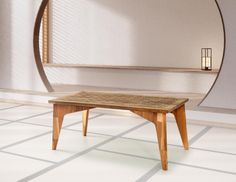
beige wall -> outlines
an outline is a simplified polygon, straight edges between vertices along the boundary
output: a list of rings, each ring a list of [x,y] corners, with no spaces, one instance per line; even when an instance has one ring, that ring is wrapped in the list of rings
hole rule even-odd
[[[203,93],[207,93],[214,81],[216,76],[215,74],[193,73],[185,73],[153,71],[116,70],[110,69],[93,69],[59,68],[52,68],[46,67],[46,73],[51,83],[56,84],[66,84],[96,86],[123,88],[135,89],[146,90],[157,90],[175,92]]]
[[[43,91],[47,91],[38,73],[35,63],[33,53],[33,33],[34,23],[35,17],[39,7],[41,0],[1,0],[0,3],[0,88]]]
[[[221,63],[223,44],[223,35],[222,26],[219,13],[214,0],[52,0],[51,3],[52,34],[53,38],[51,49],[52,54],[51,59],[54,63],[93,64],[120,65],[168,67],[183,67],[200,68],[200,49],[203,47],[209,47],[213,48],[214,68],[218,68]]]

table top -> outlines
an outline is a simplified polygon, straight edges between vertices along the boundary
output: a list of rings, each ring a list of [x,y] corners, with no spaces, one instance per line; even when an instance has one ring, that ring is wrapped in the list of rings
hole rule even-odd
[[[147,111],[167,113],[171,112],[178,108],[188,101],[188,99],[186,98],[178,98],[166,97],[154,96],[142,95],[124,94],[120,93],[98,92],[87,92],[83,91],[76,94],[71,95],[57,98],[57,99],[50,100],[49,103],[57,104],[72,105],[88,107],[94,108],[95,107],[104,108],[117,109]]]

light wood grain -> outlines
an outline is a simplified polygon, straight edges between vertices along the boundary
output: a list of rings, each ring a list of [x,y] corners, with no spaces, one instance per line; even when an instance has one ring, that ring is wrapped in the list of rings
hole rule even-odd
[[[163,67],[145,66],[131,66],[113,65],[104,65],[86,64],[79,64],[55,63],[48,63],[44,64],[45,67],[62,68],[77,68],[96,69],[105,69],[124,70],[130,70],[151,71],[170,72],[189,73],[195,73],[212,74],[216,74],[220,71],[217,69],[213,69],[210,71],[204,71],[200,69],[196,68],[186,68],[168,67]]]
[[[167,142],[166,125],[166,114],[164,113],[157,113],[147,112],[135,111],[131,111],[134,113],[154,123],[156,130],[157,137],[160,154],[162,165],[163,170],[167,170],[168,168],[167,151]]]
[[[89,115],[89,110],[84,110],[82,114],[82,118],[83,130],[83,135],[86,136],[87,134],[88,119]]]
[[[64,116],[67,114],[80,111],[86,110],[90,109],[90,108],[78,106],[68,105],[54,104],[53,109],[53,130],[52,145],[52,149],[55,150],[56,150],[59,137],[63,122]]]
[[[53,150],[56,149],[62,125],[64,115],[72,112],[83,111],[82,116],[83,131],[83,135],[86,136],[88,124],[89,110],[96,107],[102,107],[114,109],[118,108],[128,110],[151,122],[155,125],[158,144],[160,152],[160,156],[163,170],[168,170],[167,145],[166,116],[167,112],[172,112],[175,116],[176,120],[183,143],[185,149],[188,149],[188,143],[186,123],[185,108],[184,104],[188,101],[188,99],[150,96],[140,95],[124,94],[97,92],[80,92],[80,93],[52,100],[49,102],[54,104],[54,110],[53,133]]]
[[[49,92],[53,92],[54,90],[51,85],[45,73],[42,62],[41,57],[39,42],[41,26],[42,18],[46,7],[47,7],[49,0],[42,0],[42,2],[40,6],[39,10],[37,14],[34,27],[33,40],[33,48],[35,61],[37,68],[39,72],[39,74],[45,86]]]
[[[154,122],[154,119],[155,113],[151,112],[147,112],[137,111],[132,111],[131,109],[131,113],[132,112],[147,120],[151,122]]]
[[[62,97],[52,100],[48,101],[51,103],[58,103],[74,105],[78,105],[86,107],[97,107],[101,108],[120,109],[129,110],[142,111],[161,112],[166,113],[174,111],[174,110],[182,105],[188,101],[188,99],[184,98],[159,97],[155,96],[136,95],[130,94],[125,94],[98,92],[79,92],[79,93],[72,95],[64,97]]]
[[[44,12],[42,20],[43,20],[42,23],[43,26],[42,31],[43,38],[42,41],[43,41],[42,46],[42,60],[44,64],[50,63],[49,62],[49,3],[48,3],[44,11]]]
[[[189,149],[188,139],[187,132],[186,120],[185,107],[184,105],[174,111],[173,112],[173,113],[175,117],[176,121],[181,137],[183,145],[186,151],[187,150]]]
[[[168,168],[167,149],[167,141],[166,124],[166,114],[162,113],[156,113],[155,116],[154,121],[156,129],[157,136],[159,149],[160,151],[160,155],[162,163],[162,168],[163,170],[167,170]]]

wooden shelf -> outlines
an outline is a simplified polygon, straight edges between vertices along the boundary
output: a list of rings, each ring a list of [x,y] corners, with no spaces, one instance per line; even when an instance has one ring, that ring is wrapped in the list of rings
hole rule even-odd
[[[220,71],[218,69],[214,69],[210,71],[204,71],[200,69],[194,68],[182,68],[164,67],[158,67],[140,66],[123,66],[105,65],[96,65],[78,64],[55,64],[49,63],[51,64],[46,63],[48,64],[42,64],[46,67],[67,68],[78,68],[97,69],[108,69],[127,70],[132,70],[149,71],[153,71],[172,72],[176,72],[185,73],[183,72],[190,73],[201,73],[212,74],[216,74]]]

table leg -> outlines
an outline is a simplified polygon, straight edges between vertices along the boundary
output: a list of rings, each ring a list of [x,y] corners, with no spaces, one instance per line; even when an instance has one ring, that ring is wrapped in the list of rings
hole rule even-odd
[[[185,107],[184,105],[174,111],[173,113],[175,117],[176,121],[181,137],[183,145],[185,150],[188,150],[189,148],[188,140],[187,131],[186,120]]]
[[[59,137],[63,121],[64,117],[63,113],[62,110],[63,112],[63,107],[58,105],[54,104],[53,109],[53,132],[52,145],[52,149],[55,150],[56,150]]]
[[[54,104],[53,107],[53,130],[52,145],[52,149],[55,150],[56,150],[59,137],[63,122],[64,116],[67,114],[80,111],[86,110],[90,109],[88,108],[82,107],[70,105]]]
[[[84,110],[82,116],[83,130],[83,136],[86,136],[87,134],[88,119],[89,115],[89,110]]]
[[[159,147],[161,160],[162,164],[162,168],[163,170],[167,170],[168,168],[167,149],[167,142],[166,125],[166,114],[164,113],[157,113],[155,118],[154,119],[154,123],[156,128],[157,136]]]

